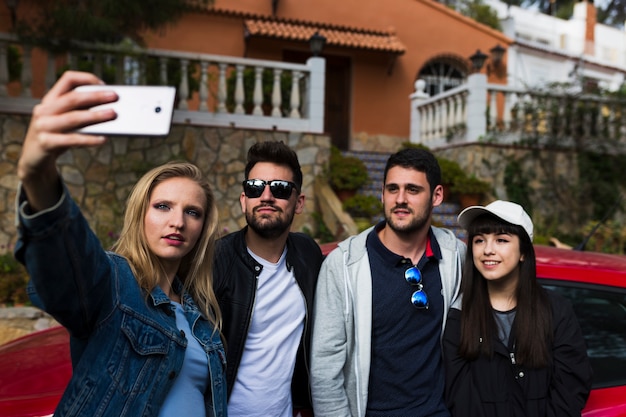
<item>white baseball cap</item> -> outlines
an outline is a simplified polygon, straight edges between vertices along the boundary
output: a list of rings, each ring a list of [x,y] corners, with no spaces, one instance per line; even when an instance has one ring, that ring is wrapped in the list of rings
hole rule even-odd
[[[497,200],[485,206],[471,206],[464,209],[458,216],[457,221],[463,228],[467,230],[471,222],[479,215],[489,213],[509,223],[520,226],[525,230],[532,241],[533,237],[533,224],[531,219],[521,206],[513,202]]]

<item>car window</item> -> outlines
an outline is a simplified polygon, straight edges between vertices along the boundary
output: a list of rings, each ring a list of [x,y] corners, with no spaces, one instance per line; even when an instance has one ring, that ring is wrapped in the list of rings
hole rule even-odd
[[[580,324],[587,344],[588,352],[594,373],[593,388],[602,388],[626,384],[626,289],[602,286],[594,286],[576,283],[540,280],[545,288],[558,292],[571,301]]]

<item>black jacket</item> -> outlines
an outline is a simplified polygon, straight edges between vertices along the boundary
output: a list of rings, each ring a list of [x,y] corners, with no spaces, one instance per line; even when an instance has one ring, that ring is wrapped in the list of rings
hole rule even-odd
[[[494,341],[494,354],[492,359],[482,355],[476,360],[469,362],[457,354],[460,337],[460,310],[453,308],[449,312],[444,335],[444,361],[446,368],[446,401],[453,417],[555,417],[580,416],[589,394],[591,385],[592,371],[586,351],[586,345],[578,321],[568,300],[548,290],[553,314],[553,330],[552,365],[542,369],[529,369],[513,365],[510,356],[510,350],[498,340]]]
[[[226,374],[228,393],[230,397],[246,341],[257,288],[257,279],[263,267],[248,254],[245,239],[246,227],[218,240],[215,253],[214,270],[214,289],[223,317],[223,333],[226,343],[227,367]],[[320,248],[313,239],[303,233],[290,233],[287,242],[287,252],[286,263],[288,268],[293,270],[297,282],[305,298],[306,304],[306,312],[303,336],[298,350],[292,384],[292,398],[294,408],[310,408],[309,367],[310,340],[311,334],[310,322],[316,283],[323,257]]]

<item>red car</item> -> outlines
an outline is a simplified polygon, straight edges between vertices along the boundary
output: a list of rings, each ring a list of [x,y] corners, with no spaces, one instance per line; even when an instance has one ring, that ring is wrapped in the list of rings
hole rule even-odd
[[[583,417],[607,417],[626,416],[626,256],[620,256],[536,246],[538,276],[544,286],[557,291],[569,298],[573,304],[585,335],[594,372],[593,390],[583,413]],[[0,347],[0,416],[44,416],[52,414],[71,375],[68,335],[63,328],[58,327],[24,337]],[[335,247],[336,243],[322,245],[322,250],[326,254]]]

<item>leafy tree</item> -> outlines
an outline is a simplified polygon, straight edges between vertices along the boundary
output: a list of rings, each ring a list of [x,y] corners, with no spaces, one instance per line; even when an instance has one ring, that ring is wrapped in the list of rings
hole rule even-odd
[[[213,0],[196,0],[192,2],[185,0],[126,0],[122,3],[118,0],[30,0],[31,10],[35,10],[35,15],[17,16],[15,30],[20,37],[48,50],[56,52],[64,52],[72,49],[72,43],[76,41],[116,44],[126,37],[140,45],[144,44],[143,33],[150,30],[154,31],[176,22],[189,7],[211,4]]]
[[[473,19],[478,22],[497,30],[501,31],[502,29],[498,16],[496,11],[481,1],[483,0],[464,0],[460,3],[459,11],[464,15]]]
[[[492,28],[501,32],[502,28],[497,13],[494,9],[483,3],[483,0],[436,0],[441,3],[458,12],[476,21]]]

